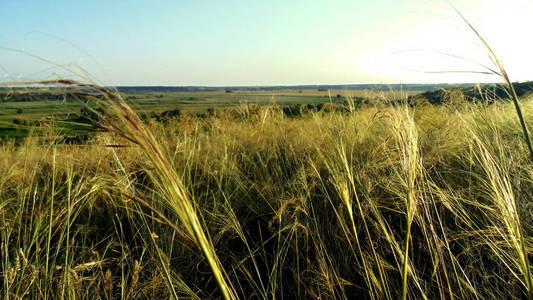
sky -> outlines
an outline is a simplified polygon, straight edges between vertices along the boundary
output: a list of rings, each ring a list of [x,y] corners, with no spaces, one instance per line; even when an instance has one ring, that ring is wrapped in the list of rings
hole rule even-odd
[[[70,78],[108,85],[162,85],[173,86],[194,85],[199,86],[329,84],[381,83],[492,82],[501,80],[496,76],[474,73],[485,69],[480,65],[493,66],[480,42],[445,0],[410,0],[284,0],[255,1],[211,0],[198,1],[178,0],[171,1],[155,0],[74,1],[56,0],[44,1],[28,0],[18,1],[0,0],[0,69],[0,82]],[[533,80],[533,39],[530,32],[533,27],[533,0],[457,0],[452,2],[482,34],[500,56],[512,81]]]

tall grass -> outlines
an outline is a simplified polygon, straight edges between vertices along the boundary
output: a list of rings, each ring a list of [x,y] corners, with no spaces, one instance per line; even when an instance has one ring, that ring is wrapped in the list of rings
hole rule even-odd
[[[220,262],[197,209],[196,205],[186,187],[169,161],[169,156],[166,150],[160,147],[159,142],[145,126],[138,116],[125,102],[119,94],[95,85],[86,85],[75,82],[47,81],[43,84],[57,83],[86,88],[90,88],[100,93],[105,98],[96,102],[105,109],[105,113],[101,116],[103,121],[103,127],[113,133],[138,146],[152,164],[152,170],[147,174],[152,178],[156,190],[162,194],[165,204],[169,206],[178,217],[188,236],[203,253],[219,286],[221,293],[225,299],[235,299],[233,288],[226,278],[225,272]],[[137,199],[135,195],[128,195],[128,198],[148,207],[162,218],[166,218],[148,202]],[[183,234],[175,225],[167,221],[168,225],[178,233]]]
[[[510,248],[515,250],[517,257],[514,261],[521,273],[528,295],[528,299],[533,299],[533,279],[531,273],[527,247],[525,239],[522,232],[522,226],[518,212],[513,190],[509,183],[508,173],[500,167],[506,163],[508,158],[501,159],[498,165],[492,158],[490,153],[484,147],[475,134],[473,134],[480,148],[481,155],[478,158],[482,163],[487,175],[490,188],[493,192],[495,203],[498,211],[504,224],[504,229],[508,235],[503,237],[504,242],[509,243]],[[516,92],[502,61],[496,52],[476,28],[460,11],[450,4],[456,12],[482,43],[486,49],[489,58],[500,72],[491,71],[501,77],[507,86],[508,94],[512,100],[518,117],[526,144],[528,148],[531,160],[533,160],[533,146],[531,140],[530,133]],[[496,143],[499,147],[496,149],[500,154],[504,151],[500,143]],[[500,247],[492,247],[497,253]],[[501,234],[500,229],[497,234]]]
[[[391,106],[378,99],[357,109],[331,106],[319,111],[304,111],[299,118],[287,117],[279,106],[258,107],[249,104],[202,119],[187,115],[161,123],[151,120],[143,124],[115,92],[95,86],[80,85],[85,95],[90,87],[105,113],[99,126],[106,130],[78,146],[31,136],[19,144],[9,141],[0,145],[1,294],[3,298],[100,298],[104,299],[183,298],[291,298],[350,299],[354,298],[391,299],[480,299],[529,297],[531,284],[530,254],[533,225],[529,200],[533,194],[532,168],[511,103],[497,103],[488,107],[456,101],[454,106]],[[532,98],[522,100],[524,120],[532,120]],[[73,87],[75,82],[56,82]]]
[[[532,160],[533,160],[533,147],[529,130],[525,120],[517,94],[501,59],[498,54],[472,23],[454,6],[448,1],[449,4],[472,31],[481,42],[485,48],[488,56],[497,69],[497,71],[487,67],[487,71],[502,78],[508,89],[508,93],[514,104],[515,110],[519,119],[525,140]]]

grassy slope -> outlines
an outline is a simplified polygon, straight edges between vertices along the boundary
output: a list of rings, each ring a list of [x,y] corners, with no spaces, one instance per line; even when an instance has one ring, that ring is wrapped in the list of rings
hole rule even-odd
[[[193,200],[229,282],[238,297],[347,299],[362,297],[398,299],[404,290],[411,299],[480,299],[525,297],[525,274],[517,243],[523,240],[530,254],[533,223],[530,205],[533,169],[523,142],[518,122],[509,103],[482,107],[454,102],[454,106],[403,107],[372,106],[350,113],[311,113],[299,118],[286,118],[278,107],[239,106],[230,113],[202,120],[185,117],[167,124],[151,123],[149,127]],[[85,145],[40,144],[31,138],[18,147],[9,141],[0,147],[0,200],[2,297],[19,296],[85,298],[155,298],[173,295],[204,298],[222,297],[206,261],[153,177],[154,166],[137,147],[108,148],[104,145],[128,142],[102,133]],[[531,99],[523,102],[527,121],[533,122],[533,103]],[[131,195],[151,204],[132,200]]]
[[[381,93],[366,91],[358,91],[334,90],[327,92],[320,92],[316,90],[280,90],[278,91],[235,91],[229,94],[223,91],[207,92],[179,92],[157,93],[135,93],[125,95],[130,105],[138,112],[159,114],[163,112],[178,109],[185,113],[195,114],[204,113],[209,109],[222,110],[240,105],[242,103],[249,103],[263,105],[274,103],[282,105],[330,103],[330,101],[337,102],[336,95],[355,97],[375,97],[381,95],[390,95],[390,92]],[[18,127],[22,129],[28,129],[18,126],[14,126],[13,119],[24,119],[29,121],[42,120],[53,115],[59,121],[67,119],[75,114],[79,115],[80,109],[85,106],[80,100],[59,101],[47,100],[39,100],[36,95],[32,101],[24,102],[0,101],[0,137],[5,136],[27,135],[27,130],[14,131],[12,127]],[[68,124],[59,124],[64,126],[67,132],[73,130]],[[17,109],[22,109],[22,113],[17,113]]]

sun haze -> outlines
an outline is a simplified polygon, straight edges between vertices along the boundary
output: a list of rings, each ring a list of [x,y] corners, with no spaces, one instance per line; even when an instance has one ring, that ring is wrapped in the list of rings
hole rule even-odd
[[[492,82],[499,78],[473,73],[485,70],[479,64],[491,66],[484,49],[476,38],[447,2],[414,0],[338,1],[97,1],[54,1],[53,5],[45,1],[0,1],[0,25],[4,29],[0,34],[0,76],[2,81],[30,80],[91,75],[101,83],[113,85],[258,85],[388,83],[467,82]],[[500,55],[513,80],[530,80],[533,61],[528,58],[533,50],[533,40],[524,35],[524,30],[533,27],[533,2],[525,0],[501,1],[462,0],[452,2],[476,27]]]

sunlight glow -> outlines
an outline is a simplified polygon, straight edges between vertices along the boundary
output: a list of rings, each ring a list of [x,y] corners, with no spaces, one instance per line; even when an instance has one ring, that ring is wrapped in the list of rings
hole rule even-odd
[[[64,3],[53,8],[38,1],[0,2],[0,26],[11,29],[0,33],[0,70],[9,75],[3,81],[15,80],[18,76],[28,80],[75,76],[67,68],[113,85],[253,85],[362,83],[487,82],[499,80],[494,76],[462,71],[485,71],[478,64],[491,65],[484,48],[470,30],[445,1],[401,0],[351,1],[327,1],[272,1],[267,3],[235,1],[223,2],[183,2],[155,1],[151,6],[142,1],[132,1],[129,5],[119,2],[111,4]],[[497,1],[493,0],[459,0],[453,2],[486,38],[501,57],[513,80],[531,80],[533,41],[527,31],[533,27],[533,2],[528,0]],[[54,65],[19,52],[14,52],[5,48],[22,50],[58,64]],[[95,7],[107,7],[103,11]]]

